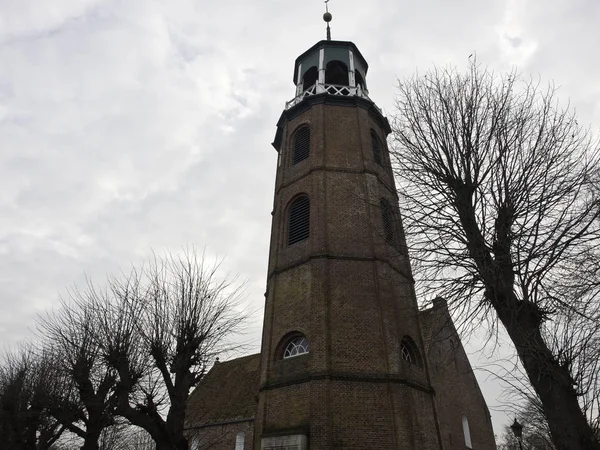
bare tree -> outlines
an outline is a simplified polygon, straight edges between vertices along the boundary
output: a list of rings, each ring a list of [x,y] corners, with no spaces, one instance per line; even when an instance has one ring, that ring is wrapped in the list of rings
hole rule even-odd
[[[114,392],[117,377],[114,369],[105,364],[96,335],[98,318],[90,296],[94,289],[90,286],[89,291],[72,290],[70,303],[63,301],[60,308],[39,318],[38,323],[43,336],[50,344],[61,374],[73,384],[74,389],[70,390],[66,396],[64,392],[58,392],[48,406],[50,412],[63,426],[83,440],[82,450],[98,450],[101,436],[104,429],[114,423]]]
[[[570,371],[579,396],[579,402],[590,423],[597,439],[600,435],[600,252],[597,247],[591,251],[584,249],[576,263],[574,273],[563,279],[556,279],[556,291],[566,303],[574,308],[562,309],[559,314],[555,314],[551,325],[546,328],[547,341],[552,352]]]
[[[48,450],[60,436],[64,430],[60,423],[51,416],[48,410],[48,404],[56,391],[68,389],[68,385],[63,385],[60,377],[55,369],[54,361],[49,355],[37,353],[31,345],[22,345],[19,349],[5,354],[0,369],[0,441],[4,447],[16,450]]]
[[[522,448],[525,450],[555,450],[552,440],[547,422],[543,410],[542,405],[536,397],[531,397],[516,408],[515,416],[522,426]],[[519,442],[509,425],[504,428],[503,442],[499,445],[499,450],[520,450]]]
[[[521,80],[515,72],[499,76],[472,63],[467,73],[435,69],[422,76],[417,75],[400,84],[393,130],[393,160],[399,183],[410,250],[419,267],[418,276],[423,288],[436,291],[448,299],[466,317],[487,317],[493,326],[498,319],[512,340],[528,378],[543,406],[557,449],[600,449],[600,445],[578,400],[587,387],[577,374],[576,363],[595,333],[570,334],[568,347],[562,338],[571,327],[570,320],[585,320],[588,325],[598,327],[598,296],[586,291],[592,284],[564,282],[577,279],[582,263],[594,259],[600,249],[598,179],[598,143],[580,127],[574,114],[556,103],[554,88],[542,89],[534,82]]]
[[[110,426],[104,429],[100,441],[100,450],[154,450],[155,446],[154,442],[149,434],[145,430],[127,423],[121,423]]]
[[[150,435],[144,430],[138,427],[133,426],[121,420],[120,422],[109,426],[103,429],[99,441],[99,450],[155,450],[155,445]],[[63,434],[57,442],[53,444],[50,450],[72,450],[81,446],[82,442],[82,438],[76,434],[67,432]]]
[[[207,265],[202,257],[190,252],[183,257],[171,256],[156,258],[142,269],[132,271],[130,276],[110,279],[108,291],[100,295],[96,293],[94,307],[99,318],[98,334],[106,363],[118,373],[116,389],[116,411],[132,424],[144,429],[152,436],[158,450],[174,449],[185,450],[189,447],[184,432],[186,404],[189,392],[204,375],[208,361],[230,344],[229,338],[238,331],[244,316],[239,304],[241,288],[236,282],[219,278],[218,274],[219,264]]]

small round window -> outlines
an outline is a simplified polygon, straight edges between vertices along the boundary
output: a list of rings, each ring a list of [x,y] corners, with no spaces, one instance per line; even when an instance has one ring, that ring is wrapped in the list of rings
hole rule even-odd
[[[296,336],[289,341],[284,350],[283,355],[284,359],[293,357],[308,353],[309,351],[309,344],[307,339],[303,336]]]

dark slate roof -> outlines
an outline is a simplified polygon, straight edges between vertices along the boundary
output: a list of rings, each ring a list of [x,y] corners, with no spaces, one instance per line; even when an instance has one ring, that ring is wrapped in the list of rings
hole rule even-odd
[[[300,62],[304,59],[306,55],[315,51],[318,49],[326,47],[349,47],[353,52],[355,56],[363,62],[366,72],[368,69],[368,64],[366,60],[362,55],[359,50],[353,42],[348,41],[326,40],[321,40],[297,57],[295,64],[295,68],[292,81],[296,83],[298,72],[298,66]]]
[[[188,399],[186,415],[186,428],[196,427],[213,423],[219,423],[254,418],[257,404],[259,381],[260,354],[255,354],[223,362],[217,362],[200,382]]]

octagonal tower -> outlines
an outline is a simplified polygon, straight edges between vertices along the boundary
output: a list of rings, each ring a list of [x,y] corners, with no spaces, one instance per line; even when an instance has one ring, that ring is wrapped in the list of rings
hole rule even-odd
[[[353,42],[322,40],[298,57],[294,69],[295,98],[288,102],[279,120],[273,145],[278,153],[261,357],[260,384],[254,435],[254,449],[352,449],[441,449],[439,428],[425,355],[417,304],[386,139],[390,131],[389,123],[367,93],[367,63]]]

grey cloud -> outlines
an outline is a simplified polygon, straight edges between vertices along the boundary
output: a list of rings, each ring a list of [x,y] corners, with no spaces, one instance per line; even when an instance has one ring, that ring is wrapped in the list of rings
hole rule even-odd
[[[294,58],[324,36],[323,4],[279,0],[211,2],[176,0],[169,2],[98,0],[59,0],[33,5],[31,0],[5,0],[0,6],[0,340],[11,342],[28,335],[34,314],[57,303],[58,295],[74,283],[84,283],[85,273],[97,281],[166,248],[176,252],[188,244],[207,249],[210,255],[227,256],[226,268],[247,278],[250,307],[259,311],[263,304],[276,156],[270,144],[283,103],[295,94],[291,81]],[[540,9],[534,2],[476,1],[403,3],[392,0],[370,3],[353,0],[329,2],[333,17],[333,38],[355,41],[370,64],[368,82],[372,99],[387,111],[392,111],[395,79],[430,67],[432,63],[466,65],[468,55],[476,50],[479,62],[503,70],[519,62],[520,68],[562,85],[561,96],[570,97],[586,122],[600,123],[600,94],[595,81],[599,63],[594,58],[599,6],[585,1],[553,0]],[[499,384],[484,382],[489,403],[494,404]],[[503,48],[505,36],[522,39],[512,54]],[[260,323],[257,319],[253,331],[253,350],[258,350]]]

